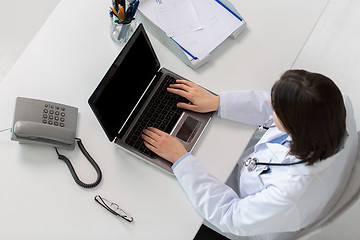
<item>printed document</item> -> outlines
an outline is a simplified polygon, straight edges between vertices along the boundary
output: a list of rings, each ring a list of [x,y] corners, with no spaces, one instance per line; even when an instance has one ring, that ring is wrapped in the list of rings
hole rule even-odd
[[[197,30],[190,31],[180,34],[167,35],[171,38],[191,55],[188,54],[189,60],[193,57],[200,59],[200,60],[204,58],[244,23],[237,17],[223,6],[217,0],[190,0],[200,22],[202,28]],[[163,25],[176,22],[180,25],[185,20],[192,19],[192,15],[185,11],[183,12],[176,12],[181,9],[169,7],[167,10],[171,9],[167,18],[159,19],[159,13],[155,11],[153,6],[156,4],[162,5],[156,2],[161,1],[163,4],[168,1],[177,1],[175,0],[142,0],[139,8],[143,14],[159,27],[167,34],[167,30],[163,29]],[[152,5],[152,12],[148,9]]]
[[[138,9],[151,20],[155,24],[159,27],[165,32],[167,36],[172,37],[177,36],[198,30],[202,28],[198,17],[192,4],[191,0],[142,0]]]
[[[216,1],[214,0],[193,0],[193,3],[198,15],[203,28],[202,30],[175,37],[173,39],[194,56],[200,59],[204,58],[237,29],[244,23],[241,21]]]

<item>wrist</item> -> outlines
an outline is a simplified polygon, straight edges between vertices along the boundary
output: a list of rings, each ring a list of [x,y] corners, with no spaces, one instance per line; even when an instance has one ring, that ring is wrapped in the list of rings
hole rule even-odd
[[[170,160],[169,158],[170,162],[172,162],[174,164],[176,162],[183,156],[188,152],[184,149],[182,150],[184,151],[179,151],[178,153],[174,154],[174,155]]]
[[[214,111],[218,111],[219,108],[220,96],[214,96],[214,98],[212,104],[212,110]]]

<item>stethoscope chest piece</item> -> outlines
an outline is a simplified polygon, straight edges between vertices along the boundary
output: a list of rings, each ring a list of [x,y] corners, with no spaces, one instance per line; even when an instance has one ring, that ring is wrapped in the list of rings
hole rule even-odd
[[[256,163],[258,161],[257,158],[251,158],[249,157],[245,162],[245,166],[246,166],[248,171],[251,172],[256,169],[257,166]]]

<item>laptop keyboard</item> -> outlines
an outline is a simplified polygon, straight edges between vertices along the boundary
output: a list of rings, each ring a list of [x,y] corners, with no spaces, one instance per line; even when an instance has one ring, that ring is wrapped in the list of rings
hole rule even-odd
[[[176,79],[168,74],[163,80],[161,84],[148,104],[135,125],[134,126],[125,140],[125,143],[137,149],[146,155],[151,157],[155,157],[156,155],[144,145],[144,141],[141,136],[143,130],[150,126],[161,130],[168,133],[172,130],[179,118],[183,111],[183,109],[181,109],[176,106],[178,102],[189,102],[188,100],[178,95],[168,92],[167,88],[170,84],[175,83]]]

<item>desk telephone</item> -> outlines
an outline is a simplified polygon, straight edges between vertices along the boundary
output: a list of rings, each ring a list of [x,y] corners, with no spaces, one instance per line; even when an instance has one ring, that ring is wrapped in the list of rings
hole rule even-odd
[[[54,147],[59,159],[64,161],[67,165],[76,183],[85,188],[91,188],[97,186],[100,182],[102,177],[101,170],[94,160],[86,150],[80,139],[75,137],[76,133],[78,108],[58,103],[22,97],[18,97],[16,100],[16,104],[12,131],[11,140],[20,142],[21,143],[35,143]],[[77,142],[80,149],[84,155],[94,167],[98,176],[97,180],[91,184],[85,184],[79,179],[69,159],[63,155],[60,154],[57,148],[71,149],[75,149],[75,142]]]
[[[45,101],[33,99],[18,97],[16,101],[16,105],[15,112],[12,135],[11,139],[23,143],[38,143],[60,148],[74,149],[78,110],[77,108],[61,104]]]

